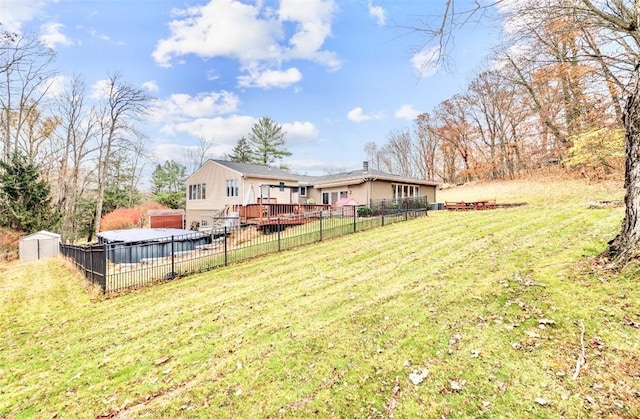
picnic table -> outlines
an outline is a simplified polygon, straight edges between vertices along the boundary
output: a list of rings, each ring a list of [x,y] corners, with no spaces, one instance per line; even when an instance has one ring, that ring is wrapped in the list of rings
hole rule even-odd
[[[445,209],[448,210],[458,211],[475,210],[496,209],[496,200],[494,199],[491,200],[487,199],[481,199],[474,201],[445,201]]]

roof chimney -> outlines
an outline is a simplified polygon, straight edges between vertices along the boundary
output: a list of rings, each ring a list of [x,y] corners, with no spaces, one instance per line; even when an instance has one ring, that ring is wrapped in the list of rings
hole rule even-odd
[[[369,168],[369,162],[367,161],[363,161],[363,170],[364,172],[368,172]]]

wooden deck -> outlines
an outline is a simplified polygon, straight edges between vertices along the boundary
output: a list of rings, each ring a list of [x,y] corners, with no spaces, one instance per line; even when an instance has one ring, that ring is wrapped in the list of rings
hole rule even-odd
[[[331,214],[331,205],[303,204],[286,204],[258,203],[234,207],[233,211],[238,212],[240,218],[240,222],[244,224],[252,224],[260,226],[271,225],[299,225],[320,217],[324,213]]]

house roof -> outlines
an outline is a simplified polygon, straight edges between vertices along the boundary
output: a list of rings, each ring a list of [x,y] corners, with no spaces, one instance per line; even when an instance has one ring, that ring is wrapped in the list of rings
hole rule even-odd
[[[157,216],[176,215],[185,215],[185,210],[183,209],[158,209],[156,210],[148,210],[147,213],[148,216]]]
[[[430,186],[436,186],[440,183],[414,178],[392,174],[377,170],[365,170],[361,169],[347,172],[315,177],[306,177],[300,180],[316,187],[327,187],[343,185],[349,185],[362,183],[369,180],[383,180],[395,182],[409,183]]]
[[[252,177],[286,180],[291,180],[295,181],[299,180],[299,176],[296,175],[276,167],[245,163],[221,160],[211,160],[214,162],[244,175]]]
[[[371,180],[381,180],[429,186],[436,186],[440,183],[414,178],[392,174],[377,170],[366,170],[362,169],[321,176],[298,175],[275,167],[221,160],[212,159],[211,161],[246,176],[260,178],[283,180],[298,181],[302,186],[328,187],[359,184]]]

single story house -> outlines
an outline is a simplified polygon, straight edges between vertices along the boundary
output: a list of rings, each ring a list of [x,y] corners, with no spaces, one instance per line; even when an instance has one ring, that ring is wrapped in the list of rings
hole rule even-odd
[[[278,168],[253,164],[211,159],[206,162],[186,179],[186,228],[197,223],[201,226],[205,226],[229,208],[257,204],[321,204],[334,206],[340,199],[348,198],[362,205],[369,205],[374,201],[382,199],[396,201],[404,198],[426,196],[428,202],[435,202],[437,182],[405,177],[369,169],[368,163],[364,162],[362,169],[322,176],[297,175]]]

